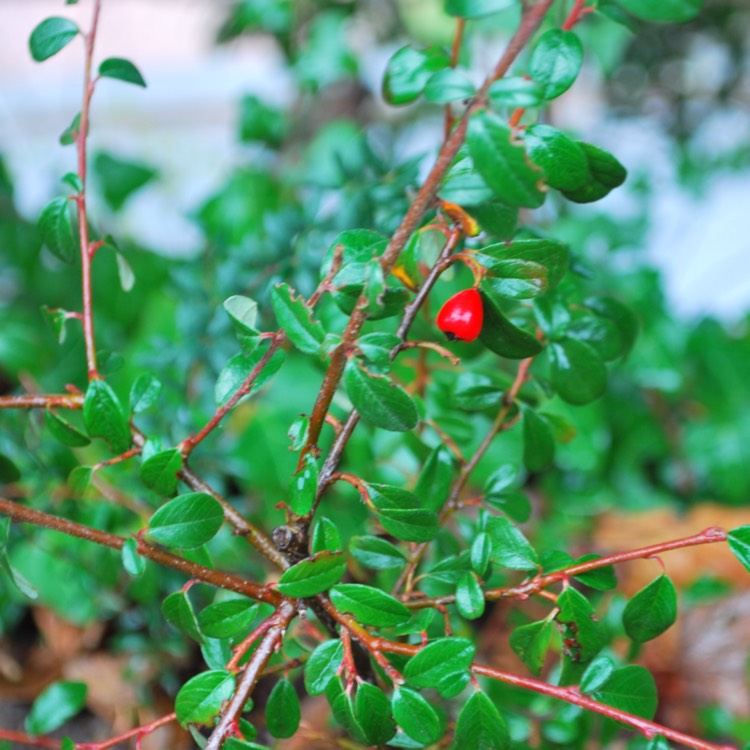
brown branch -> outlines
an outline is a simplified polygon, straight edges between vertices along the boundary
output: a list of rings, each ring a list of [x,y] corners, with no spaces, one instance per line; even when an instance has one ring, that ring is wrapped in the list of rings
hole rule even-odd
[[[176,714],[172,712],[149,723],[135,728],[115,737],[99,742],[75,743],[76,750],[106,750],[109,748],[122,743],[129,739],[134,738],[140,739],[162,727],[167,725],[176,720]]]
[[[138,554],[166,567],[181,571],[190,577],[221,588],[237,592],[257,600],[277,606],[285,599],[275,590],[247,581],[235,575],[214,570],[172,554],[166,551],[141,542],[138,546]],[[0,497],[0,512],[15,520],[47,528],[118,550],[122,549],[126,539],[121,536],[102,531],[22,505]]]
[[[87,360],[88,378],[91,380],[99,377],[97,369],[92,303],[91,266],[93,255],[92,248],[90,244],[86,202],[87,156],[87,139],[89,126],[90,104],[95,85],[92,79],[92,70],[94,46],[102,0],[95,0],[91,26],[88,34],[84,35],[85,43],[85,58],[83,98],[78,132],[75,137],[78,154],[78,174],[82,188],[75,198],[78,208],[78,223],[81,259],[82,291],[82,320]]]
[[[74,393],[69,394],[59,394],[43,395],[29,394],[5,396],[0,396],[0,409],[13,409],[18,408],[22,409],[45,408],[82,409],[84,398],[82,394]]]
[[[248,662],[242,674],[240,681],[230,702],[223,712],[218,724],[212,733],[204,750],[219,750],[243,711],[248,699],[252,693],[273,653],[277,650],[281,643],[288,627],[297,612],[295,607],[290,601],[283,601],[275,614],[270,617],[272,624],[261,641]]]

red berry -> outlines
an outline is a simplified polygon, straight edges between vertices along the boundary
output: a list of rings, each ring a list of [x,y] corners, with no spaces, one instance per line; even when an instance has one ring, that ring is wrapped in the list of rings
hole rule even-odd
[[[480,294],[476,289],[472,288],[461,291],[450,298],[443,306],[439,312],[436,319],[438,328],[445,333],[448,339],[469,342],[474,340],[479,336],[483,321],[483,307]]]

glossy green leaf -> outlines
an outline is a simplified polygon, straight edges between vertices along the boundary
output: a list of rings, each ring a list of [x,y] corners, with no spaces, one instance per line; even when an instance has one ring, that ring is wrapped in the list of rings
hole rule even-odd
[[[545,194],[539,188],[538,184],[543,177],[543,173],[528,160],[523,144],[515,141],[511,130],[500,118],[483,110],[470,119],[467,136],[467,143],[475,166],[482,178],[493,190],[498,198],[510,206],[537,208],[544,202]]]
[[[677,617],[677,593],[673,584],[667,576],[662,574],[630,599],[623,613],[623,623],[625,631],[629,638],[638,643],[642,643],[657,637],[673,625]]]
[[[565,637],[570,640],[569,652],[573,661],[586,663],[595,657],[604,643],[604,637],[601,625],[595,618],[593,608],[589,601],[576,589],[569,587],[559,596],[558,601],[559,612],[556,619],[564,626]]]
[[[368,489],[371,499],[377,510],[379,520],[384,529],[397,538],[406,541],[424,542],[433,540],[439,529],[438,517],[435,511],[422,507],[417,497],[412,493],[396,487],[380,484],[367,484]]]
[[[55,730],[84,708],[87,692],[86,683],[62,681],[52,683],[36,698],[25,720],[24,725],[27,732],[33,735],[43,735]]]
[[[343,658],[343,646],[341,641],[337,639],[326,641],[317,646],[308,659],[304,668],[304,681],[306,690],[310,696],[322,695],[331,681],[336,675]]]
[[[469,639],[452,637],[433,641],[423,648],[407,662],[403,675],[410,686],[417,688],[435,688],[444,697],[454,697],[464,688],[470,677],[469,672],[475,653],[475,645]],[[402,726],[408,734],[408,729]]]
[[[131,444],[131,435],[127,417],[115,393],[105,381],[99,379],[95,379],[90,382],[86,392],[83,407],[83,420],[89,435],[102,438],[107,442],[114,453],[119,454],[128,450]]]
[[[224,517],[223,509],[216,499],[207,494],[198,492],[180,495],[161,506],[152,516],[149,522],[148,535],[157,542],[166,546],[184,549],[191,549],[202,546],[214,537],[223,523]]]
[[[439,194],[442,199],[466,207],[476,207],[480,204],[492,200],[494,196],[493,190],[482,178],[475,168],[471,159],[467,157],[454,164],[444,178]]]
[[[445,12],[450,15],[463,18],[470,19],[478,18],[502,11],[514,5],[517,0],[445,0]]]
[[[483,692],[475,692],[464,705],[459,714],[456,726],[453,750],[507,750],[511,747],[510,736],[504,720],[490,699]]]
[[[275,685],[269,696],[265,711],[266,725],[269,732],[274,738],[288,738],[295,734],[299,725],[301,717],[300,703],[295,689],[288,679],[282,678]]]
[[[374,746],[386,745],[396,732],[396,724],[393,718],[391,707],[391,702],[384,692],[376,686],[366,682],[362,682],[358,685],[354,705],[354,715],[362,731],[366,744]]]
[[[268,343],[260,344],[250,355],[239,354],[232,357],[220,373],[217,379],[214,393],[217,404],[224,404],[242,387],[244,382],[253,374],[254,379],[247,395],[255,393],[273,377],[285,361],[285,355],[282,349],[276,350],[261,369],[256,370],[267,351]]]
[[[184,590],[179,590],[167,596],[162,603],[161,610],[164,618],[178,630],[197,641],[201,641],[202,637],[195,611],[187,594]]]
[[[134,538],[125,539],[121,552],[122,566],[129,575],[136,577],[141,575],[145,569],[145,559],[138,554],[138,543]]]
[[[111,78],[119,80],[146,88],[146,83],[142,75],[136,66],[131,61],[121,58],[107,58],[101,62],[98,70],[99,76]]]
[[[515,232],[518,221],[519,209],[496,199],[490,199],[477,205],[472,206],[470,212],[472,216],[479,224],[484,231],[498,239],[504,240],[512,237]]]
[[[82,447],[87,445],[91,442],[89,438],[74,427],[69,422],[54,411],[48,410],[45,413],[45,423],[51,434],[61,443],[70,447]]]
[[[168,449],[151,455],[141,464],[139,475],[144,484],[158,493],[164,495],[172,495],[177,487],[177,474],[182,468],[182,453],[177,449]]]
[[[543,266],[546,271],[546,290],[551,290],[559,284],[568,269],[570,252],[567,245],[559,241],[548,239],[518,239],[508,243],[501,243],[485,246],[477,255],[483,265],[493,269],[495,263],[510,260],[519,260],[529,262]]]
[[[538,354],[542,349],[542,345],[534,335],[516,326],[507,318],[493,298],[485,293],[482,293],[484,320],[479,339],[487,348],[504,357],[511,359],[524,359]]]
[[[492,379],[487,376],[474,373],[468,372],[460,374],[452,394],[454,407],[466,411],[483,411],[497,406],[501,401],[503,394],[503,389]]]
[[[532,79],[542,87],[542,92],[545,99],[552,99],[559,96],[570,88],[580,72],[583,58],[583,48],[580,40],[574,32],[557,29],[551,29],[543,34],[536,43],[532,51],[530,63],[530,72]]]
[[[616,587],[617,583],[617,579],[614,566],[606,566],[601,568],[596,569],[575,575],[575,578],[591,588],[601,591],[607,591]],[[601,556],[594,554],[588,554],[576,559],[575,564],[600,559]]]
[[[379,368],[389,368],[391,360],[391,353],[395,347],[401,343],[401,339],[394,334],[382,332],[375,332],[364,335],[357,340],[357,345],[364,357]]]
[[[188,724],[197,724],[205,726],[211,726],[218,715],[224,703],[233,696],[235,685],[235,679],[231,672],[224,670],[211,670],[197,675],[189,680],[180,688],[175,701],[175,709],[178,721],[184,727]]]
[[[487,531],[491,538],[493,547],[492,560],[501,566],[516,570],[535,570],[539,564],[538,555],[518,527],[504,517],[492,517],[487,524]]]
[[[271,303],[279,325],[283,328],[292,344],[303,353],[312,354],[318,353],[326,333],[319,321],[313,320],[311,311],[302,298],[294,295],[288,284],[284,283],[273,287],[271,291]]]
[[[501,107],[526,108],[538,106],[544,99],[543,88],[536,82],[520,76],[507,76],[496,81],[491,85],[488,94],[492,105],[496,108]]]
[[[387,540],[373,536],[356,536],[351,539],[349,546],[349,552],[355,560],[364,566],[375,569],[392,569],[402,567],[406,561],[406,555],[397,547]]]
[[[69,474],[67,482],[68,487],[74,496],[81,496],[89,485],[93,474],[93,468],[89,466],[77,466]]]
[[[340,581],[346,569],[346,561],[342,553],[338,552],[323,551],[292,566],[284,572],[277,585],[280,592],[287,596],[300,598],[309,597],[327,590]]]
[[[409,103],[417,99],[422,93],[428,81],[435,72],[448,67],[450,60],[449,55],[440,47],[431,47],[421,50],[406,46],[396,52],[388,61],[383,81],[382,93],[385,100],[392,105],[400,105]]]
[[[744,567],[750,572],[750,525],[734,528],[728,533],[727,538],[728,543],[731,550]]]
[[[628,307],[612,297],[586,298],[584,305],[615,325],[620,335],[620,355],[625,356],[631,351],[638,334],[639,325],[638,320],[633,311]]]
[[[63,183],[70,187],[74,194],[79,194],[84,192],[84,185],[79,175],[74,172],[68,172],[60,179]]]
[[[524,464],[530,472],[539,472],[548,468],[554,460],[555,446],[551,429],[545,418],[532,408],[523,406],[522,410],[523,420],[523,436],[524,440],[523,449]]]
[[[290,441],[290,450],[297,451],[301,450],[307,441],[309,433],[309,417],[305,415],[300,415],[291,425],[287,434]]]
[[[71,20],[59,17],[50,17],[39,23],[32,31],[29,41],[29,47],[32,58],[37,62],[41,62],[55,55],[72,41],[79,32],[79,27]]]
[[[551,187],[561,190],[576,190],[584,185],[591,177],[589,170],[587,157],[581,145],[559,130],[547,124],[538,123],[528,127],[524,133],[524,141],[531,160],[543,170],[547,182]]]
[[[649,741],[644,750],[670,750],[670,746],[664,737],[660,735],[657,735]],[[747,747],[744,748],[747,750]]]
[[[135,414],[141,413],[149,408],[157,401],[162,389],[162,384],[156,377],[148,373],[143,373],[134,382],[130,392],[129,399],[131,411]]]
[[[417,425],[419,419],[415,403],[406,391],[386,377],[371,374],[356,360],[351,360],[346,366],[344,379],[347,392],[352,403],[364,421],[374,426],[391,431],[409,431]]]
[[[454,477],[456,472],[455,457],[447,447],[440,445],[432,451],[423,466],[414,489],[414,493],[421,501],[424,506],[437,512],[442,508],[446,500]]]
[[[590,177],[582,186],[573,190],[563,190],[563,195],[571,201],[579,203],[588,203],[597,201],[604,197],[615,188],[623,184],[627,176],[627,170],[613,155],[593,145],[578,141],[586,156]]]
[[[566,338],[558,342],[551,343],[549,347],[550,359],[550,380],[555,390],[562,399],[573,405],[584,405],[593,401],[602,396],[606,388],[607,378],[607,369],[599,354],[589,345],[572,338]]]
[[[333,551],[341,551],[343,547],[341,535],[335,523],[326,517],[319,517],[312,534],[311,547],[312,554],[326,550]]]
[[[633,15],[642,20],[652,22],[678,23],[692,20],[700,13],[703,5],[703,0],[661,0],[657,3],[647,0],[616,0],[619,5]]]
[[[253,352],[260,342],[259,333],[256,329],[258,310],[257,303],[251,298],[239,295],[233,295],[225,300],[223,304],[224,309],[229,317],[243,353],[248,356]]]
[[[79,244],[73,229],[70,212],[70,200],[66,197],[58,197],[49,202],[42,210],[38,224],[43,242],[54,255],[65,263],[73,263],[78,252]]]
[[[518,627],[513,630],[510,637],[510,645],[512,649],[533,675],[540,676],[545,662],[546,655],[550,645],[554,624],[547,620],[543,620]]]
[[[493,260],[486,264],[489,270],[481,284],[480,289],[501,298],[512,299],[526,299],[533,298],[547,291],[547,271],[543,266],[535,262],[517,259],[499,260]]]
[[[100,191],[109,207],[114,211],[118,211],[123,207],[130,196],[154,180],[158,175],[158,171],[149,165],[122,158],[106,152],[98,152],[94,156],[92,165],[94,173],[100,186]]]
[[[330,592],[330,597],[332,601],[340,611],[352,614],[361,624],[379,627],[391,627],[404,622],[411,617],[411,612],[405,605],[393,597],[377,588],[360,584],[340,584],[333,587]]]
[[[253,621],[258,611],[258,605],[246,598],[233,598],[211,604],[201,610],[198,616],[198,624],[202,633],[211,638],[231,638],[247,630]]]
[[[492,544],[490,536],[485,532],[481,532],[477,534],[472,542],[470,550],[470,560],[472,569],[480,578],[486,575],[491,560]]]
[[[299,515],[304,515],[312,509],[317,492],[319,470],[317,461],[312,454],[307,454],[304,459],[302,469],[296,472],[290,479],[289,503],[293,512]]]
[[[59,141],[61,145],[72,145],[75,141],[77,135],[80,131],[80,121],[81,117],[80,112],[75,115],[70,124],[59,136]]]
[[[455,595],[456,599],[456,607],[461,616],[469,620],[473,620],[479,617],[484,613],[485,605],[484,593],[474,573],[468,571],[460,579],[456,587]]]
[[[656,711],[658,700],[656,686],[653,677],[649,671],[642,666],[630,665],[615,670],[600,689],[591,694],[598,701],[649,720],[653,718]]]
[[[14,462],[4,454],[0,453],[0,483],[12,483],[18,481],[22,476],[20,471]]]
[[[401,686],[394,691],[392,698],[393,715],[400,728],[410,737],[423,745],[428,745],[436,741],[441,737],[443,730],[440,719],[437,713],[427,700],[414,690]]]
[[[240,140],[244,143],[262,142],[274,148],[278,147],[283,141],[288,132],[290,123],[288,118],[283,111],[269,104],[257,96],[251,95],[244,95],[240,101],[239,126],[238,131]]]
[[[473,96],[476,90],[474,86],[464,73],[453,68],[447,68],[436,72],[429,79],[424,88],[424,96],[426,100],[434,103],[443,104],[458,100],[467,99]]]
[[[508,516],[512,520],[518,523],[524,523],[528,521],[531,515],[531,505],[529,499],[523,492],[514,490],[495,495],[486,495],[483,502]]]
[[[579,687],[582,693],[592,693],[604,686],[612,675],[615,669],[615,665],[612,659],[607,656],[599,656],[590,663],[584,672],[581,678]]]

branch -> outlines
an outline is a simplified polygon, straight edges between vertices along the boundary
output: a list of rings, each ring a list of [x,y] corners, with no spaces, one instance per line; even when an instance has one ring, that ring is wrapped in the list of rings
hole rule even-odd
[[[76,750],[106,750],[134,737],[138,740],[164,726],[176,720],[176,714],[172,712],[147,724],[128,731],[118,736],[100,742],[76,743],[75,746]]]
[[[82,409],[84,398],[82,394],[74,393],[69,394],[58,394],[46,395],[26,394],[14,396],[4,396],[0,397],[0,409],[10,409],[19,408],[23,409],[42,408],[49,408],[54,407],[68,409]]]
[[[298,611],[290,601],[284,601],[270,619],[272,623],[247,664],[243,672],[242,677],[229,704],[223,713],[219,722],[208,740],[205,750],[220,750],[223,743],[242,713],[249,698],[262,675],[264,669],[273,654],[278,648],[290,623]]]
[[[179,570],[188,576],[221,588],[228,589],[276,606],[285,600],[280,594],[272,589],[248,581],[237,576],[208,568],[142,542],[138,546],[138,554],[164,566]],[[81,524],[21,505],[15,502],[0,497],[0,512],[14,520],[47,528],[118,550],[122,549],[126,539],[121,536],[98,530]]]

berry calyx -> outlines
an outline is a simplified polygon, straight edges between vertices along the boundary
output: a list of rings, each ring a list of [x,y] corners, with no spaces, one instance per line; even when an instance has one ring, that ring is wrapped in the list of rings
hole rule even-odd
[[[483,308],[481,296],[475,288],[461,291],[448,299],[439,312],[436,320],[438,328],[444,333],[449,340],[456,340],[466,342],[470,342],[476,339],[481,331],[483,320]]]

